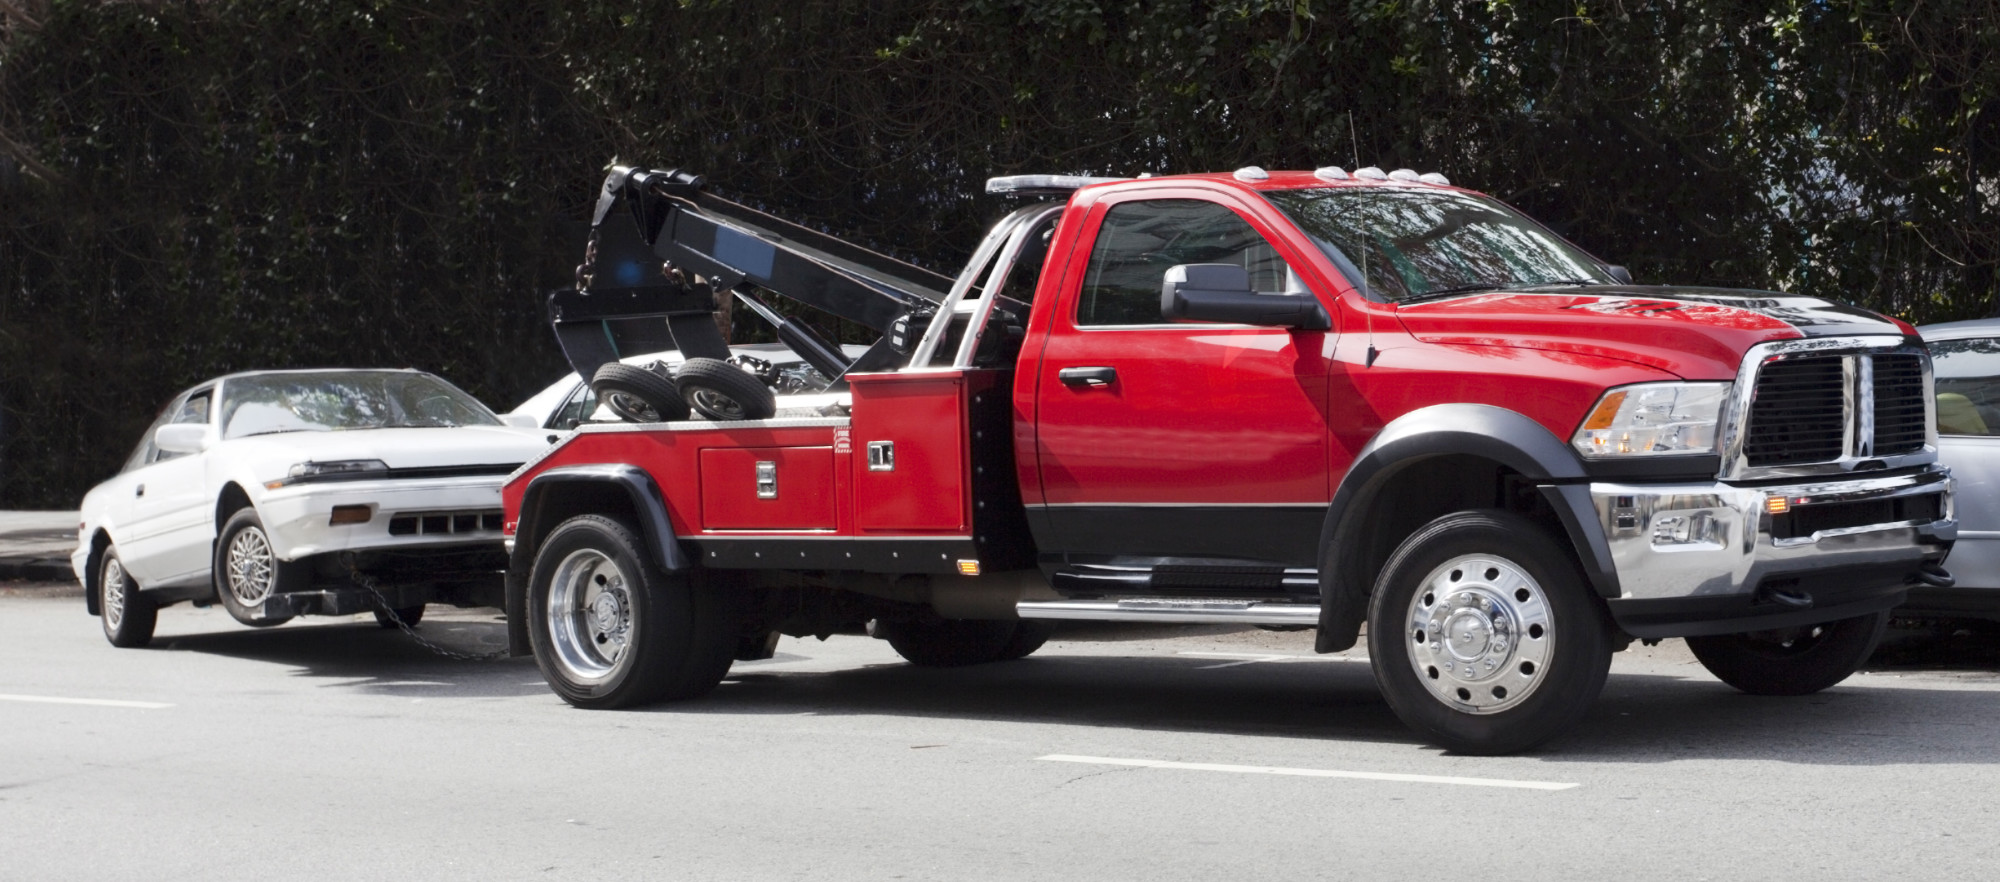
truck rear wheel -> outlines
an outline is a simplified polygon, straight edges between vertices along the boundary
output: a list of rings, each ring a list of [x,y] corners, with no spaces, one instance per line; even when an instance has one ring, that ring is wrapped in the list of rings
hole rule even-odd
[[[926,622],[876,622],[874,633],[887,641],[901,657],[912,664],[928,667],[958,667],[1023,657],[1041,644],[1036,643],[1015,655],[1008,655],[1018,630],[1019,622],[988,620],[943,620]]]
[[[597,515],[579,515],[561,523],[546,537],[537,553],[529,584],[528,625],[534,656],[551,688],[568,703],[581,708],[622,708],[659,701],[697,697],[710,691],[728,671],[736,646],[738,629],[726,597],[698,573],[668,574],[654,566],[643,542],[625,522]]]
[[[1871,656],[1886,628],[1890,613],[1886,611],[1817,625],[1751,633],[1685,638],[1691,651],[1707,670],[1734,688],[1753,695],[1794,696],[1815,693],[1845,680]]]
[[[1434,520],[1407,538],[1389,559],[1376,582],[1368,624],[1369,650],[1385,700],[1404,723],[1452,751],[1489,755],[1519,751],[1556,736],[1580,721],[1600,692],[1608,673],[1611,651],[1607,615],[1585,585],[1569,555],[1541,527],[1514,513],[1485,510],[1454,513]]]

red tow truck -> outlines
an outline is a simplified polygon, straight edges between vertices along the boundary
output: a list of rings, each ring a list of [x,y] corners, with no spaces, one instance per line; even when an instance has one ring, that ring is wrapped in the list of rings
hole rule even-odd
[[[1120,179],[1044,175],[992,179],[988,191],[1024,202],[995,223],[957,277],[945,277],[718,197],[694,174],[619,167],[605,181],[577,288],[552,294],[549,314],[569,360],[625,422],[587,425],[512,475],[504,490],[511,642],[571,705],[603,709],[701,695],[737,660],[769,657],[778,634],[822,636],[863,625],[916,665],[952,666],[1021,658],[1047,640],[1050,620],[1234,623],[1315,629],[1320,653],[1366,644],[1384,699],[1425,740],[1459,752],[1502,753],[1537,745],[1579,722],[1604,684],[1612,653],[1638,640],[1684,637],[1709,671],[1748,693],[1805,695],[1841,682],[1865,660],[1909,587],[1951,583],[1941,564],[1956,534],[1950,476],[1937,463],[1931,360],[1909,324],[1819,299],[1755,291],[1641,285],[1497,200],[1409,170],[1262,171]],[[768,365],[730,356],[713,314],[727,296],[766,319],[812,369],[785,382],[842,398],[811,409],[787,408]],[[774,294],[881,334],[855,358],[763,299]],[[679,372],[618,361],[668,340],[689,358]]]

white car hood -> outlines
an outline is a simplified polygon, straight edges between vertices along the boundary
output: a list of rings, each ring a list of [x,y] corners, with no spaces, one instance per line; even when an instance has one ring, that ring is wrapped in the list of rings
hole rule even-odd
[[[501,426],[470,426],[464,427],[363,429],[319,432],[287,432],[227,440],[209,451],[211,456],[219,453],[283,469],[294,463],[310,461],[380,460],[392,469],[523,463],[540,455],[549,447],[548,430]]]

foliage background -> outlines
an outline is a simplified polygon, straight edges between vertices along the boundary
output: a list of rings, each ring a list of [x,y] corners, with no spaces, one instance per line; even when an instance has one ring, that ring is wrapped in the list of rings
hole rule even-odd
[[[438,372],[503,410],[566,370],[541,317],[544,292],[569,280],[593,188],[610,159],[701,170],[723,191],[950,271],[1000,204],[978,193],[986,175],[1022,172],[1138,173],[1370,164],[1438,171],[1525,208],[1589,249],[1651,280],[1788,289],[1858,303],[1920,322],[1994,314],[2000,244],[1999,0],[1472,0],[1180,0],[737,0],[179,0],[0,0],[0,507],[68,507],[119,462],[155,409],[178,389],[225,371],[290,366],[413,366]]]

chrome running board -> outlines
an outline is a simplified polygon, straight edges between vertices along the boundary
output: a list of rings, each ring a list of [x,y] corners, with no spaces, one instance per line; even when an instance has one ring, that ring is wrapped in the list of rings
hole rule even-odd
[[[1317,625],[1321,611],[1318,605],[1201,598],[1124,598],[1100,600],[1024,601],[1015,606],[1021,619],[1094,620],[1175,623],[1226,623],[1272,625]]]

